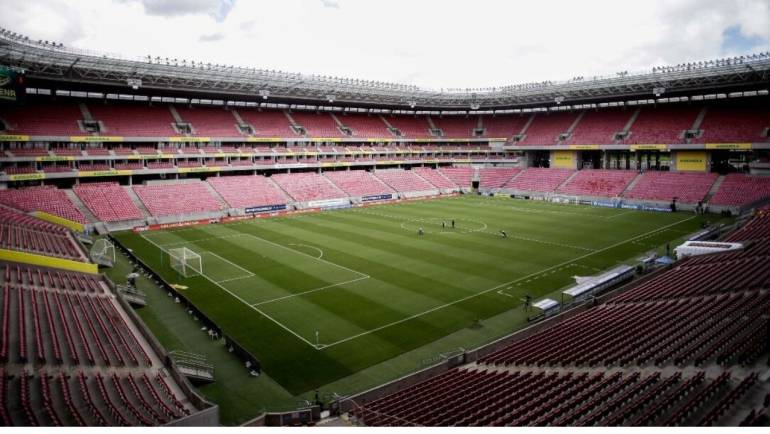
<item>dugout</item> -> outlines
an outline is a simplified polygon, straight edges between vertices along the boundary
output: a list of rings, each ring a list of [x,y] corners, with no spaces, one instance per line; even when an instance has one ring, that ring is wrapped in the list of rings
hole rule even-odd
[[[594,277],[587,278],[587,280],[572,287],[562,292],[562,305],[568,305],[582,302],[601,293],[606,290],[616,285],[631,279],[634,274],[634,268],[627,265],[622,265],[611,269],[606,272]]]

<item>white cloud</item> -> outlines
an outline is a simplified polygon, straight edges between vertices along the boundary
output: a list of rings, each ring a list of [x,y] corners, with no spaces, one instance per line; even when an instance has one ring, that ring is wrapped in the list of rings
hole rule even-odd
[[[36,38],[60,41],[68,45],[138,57],[147,55],[258,67],[288,71],[407,83],[430,87],[477,87],[612,73],[624,70],[648,70],[651,66],[714,58],[723,54],[723,31],[737,25],[743,34],[764,41],[756,50],[770,51],[770,12],[767,0],[656,0],[636,2],[602,0],[519,2],[480,0],[469,2],[443,0],[261,0],[112,0],[29,0],[5,9],[0,25]]]

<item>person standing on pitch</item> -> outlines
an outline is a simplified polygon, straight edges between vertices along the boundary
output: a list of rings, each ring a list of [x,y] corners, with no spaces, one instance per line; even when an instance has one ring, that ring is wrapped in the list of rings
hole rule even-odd
[[[452,229],[456,228],[455,227],[455,221],[456,220],[452,219],[451,224]]]
[[[500,235],[501,233],[502,238],[507,238],[507,234],[504,230],[500,230]]]
[[[418,235],[421,236],[423,235],[423,229],[424,228],[420,227],[418,229]]]

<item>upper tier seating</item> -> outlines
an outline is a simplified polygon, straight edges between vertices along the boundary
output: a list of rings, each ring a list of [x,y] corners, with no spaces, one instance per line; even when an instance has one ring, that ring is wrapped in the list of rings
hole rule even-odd
[[[719,205],[738,206],[748,205],[753,202],[770,197],[770,177],[764,176],[751,176],[740,174],[729,174],[724,179],[715,195],[709,200],[709,204]]]
[[[470,188],[472,185],[472,180],[474,172],[474,168],[467,166],[460,167],[446,167],[438,169],[445,177],[449,179],[461,188]]]
[[[614,197],[619,196],[639,173],[635,171],[613,170],[581,170],[572,178],[558,189],[559,193],[574,195],[586,195],[591,196]]]
[[[375,171],[375,176],[391,187],[396,191],[400,193],[405,192],[425,191],[434,190],[436,187],[426,181],[415,173],[401,169],[387,169]]]
[[[243,137],[237,126],[237,120],[231,111],[219,108],[200,106],[189,107],[185,106],[176,106],[176,109],[182,120],[191,124],[194,132],[196,136],[221,137]]]
[[[539,192],[552,192],[561,184],[571,176],[576,171],[568,169],[528,168],[503,186],[503,188],[515,189],[515,190]]]
[[[664,172],[649,171],[644,173],[633,187],[624,193],[624,197],[634,199],[669,201],[675,198],[684,203],[696,203],[703,200],[718,177],[716,174],[708,173]]]
[[[78,120],[83,119],[78,105],[70,103],[32,103],[24,106],[6,106],[0,107],[0,118],[9,129],[3,134],[42,136],[61,136],[84,135],[78,124]]]
[[[143,219],[142,213],[133,202],[126,191],[117,183],[104,182],[75,185],[73,190],[86,206],[94,215],[99,221],[110,222],[128,220]]]
[[[281,188],[297,201],[303,202],[308,201],[332,199],[345,198],[347,195],[342,191],[337,188],[325,177],[316,173],[295,173],[291,174],[276,174],[271,177]]]
[[[77,260],[85,260],[85,256],[69,233],[65,228],[30,216],[23,213],[2,207],[0,207],[0,244],[2,248],[22,251],[45,255]]]
[[[259,137],[266,137],[289,138],[298,136],[292,129],[288,119],[283,111],[261,111],[239,108],[237,111],[243,121],[252,126],[254,130],[254,136]]]
[[[770,125],[770,107],[766,104],[732,105],[710,105],[699,129],[703,132],[702,136],[693,141],[697,143],[702,143],[767,142],[770,138],[766,135],[762,135]]]
[[[373,138],[393,138],[392,134],[388,129],[387,125],[383,122],[379,115],[370,115],[350,113],[344,114],[337,114],[338,119],[342,122],[343,125],[351,129],[354,137]]]
[[[528,115],[506,115],[484,116],[482,118],[483,127],[485,130],[484,136],[491,138],[510,138],[520,133],[521,131],[528,121],[531,115],[527,114]]]
[[[555,145],[559,139],[561,134],[566,133],[579,114],[575,112],[550,112],[548,113],[537,113],[533,121],[526,131],[524,139],[517,144],[524,145],[538,145],[542,146]]]
[[[369,172],[362,170],[353,170],[349,171],[340,171],[326,172],[324,175],[328,178],[339,188],[352,197],[360,196],[391,194],[395,192],[393,190]]]
[[[633,144],[674,144],[683,143],[683,132],[691,128],[701,109],[701,106],[666,105],[658,107],[644,106],[630,129],[630,134],[624,143]]]
[[[430,133],[430,126],[428,123],[427,118],[419,116],[418,117],[410,116],[389,116],[385,117],[392,127],[397,128],[401,133],[401,137],[412,138],[429,138],[433,137]]]
[[[621,132],[633,114],[633,110],[613,109],[606,109],[602,110],[587,110],[585,114],[572,132],[571,136],[566,141],[571,144],[610,144],[615,143],[615,134]]]
[[[175,121],[168,106],[152,106],[121,104],[112,105],[96,104],[89,104],[89,108],[94,120],[101,121],[104,127],[103,135],[129,137],[133,136],[146,137],[166,137],[179,135],[172,126]]]
[[[443,137],[450,138],[470,138],[475,137],[473,133],[478,124],[478,116],[471,116],[467,117],[461,116],[451,116],[441,117],[435,116],[431,118],[434,124],[437,128],[441,129],[443,133]]]
[[[56,215],[72,221],[84,224],[87,223],[86,219],[68,197],[64,191],[52,186],[42,186],[17,189],[0,190],[0,203],[19,209],[26,212],[35,211],[41,211]]]
[[[293,112],[292,117],[297,124],[305,128],[306,134],[311,137],[332,138],[336,138],[344,136],[337,126],[337,124],[330,113]]]
[[[233,208],[241,208],[272,205],[279,205],[287,203],[288,199],[280,189],[272,182],[268,179],[262,176],[224,176],[220,177],[212,177],[207,180],[223,199]]]
[[[521,171],[521,169],[513,168],[483,168],[479,170],[480,181],[478,186],[481,188],[500,188],[508,182]]]
[[[455,182],[450,179],[442,174],[440,170],[433,169],[425,167],[412,168],[412,171],[427,181],[432,184],[437,188],[442,189],[455,189],[459,186]]]
[[[201,182],[192,183],[168,184],[134,185],[133,189],[152,216],[157,217],[175,215],[180,215],[194,213],[219,211],[222,206],[219,202]]]

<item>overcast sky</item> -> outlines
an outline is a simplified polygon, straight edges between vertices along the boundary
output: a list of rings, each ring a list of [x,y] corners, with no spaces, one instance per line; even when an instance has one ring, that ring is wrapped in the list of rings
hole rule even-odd
[[[33,38],[61,42],[67,46],[122,54],[128,57],[157,56],[297,72],[413,84],[433,88],[494,86],[629,71],[647,70],[654,66],[709,59],[770,50],[770,0],[643,0],[518,1],[386,0],[19,0],[1,10],[0,26]]]

